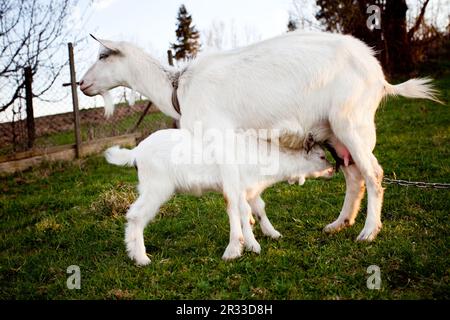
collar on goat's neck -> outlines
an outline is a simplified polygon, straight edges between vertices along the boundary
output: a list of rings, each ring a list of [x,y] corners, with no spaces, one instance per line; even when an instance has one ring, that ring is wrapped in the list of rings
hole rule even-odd
[[[172,95],[171,102],[172,100],[172,105],[176,112],[181,116],[181,112],[178,98],[177,93],[177,91],[179,83],[179,79],[181,75],[181,72],[176,72],[171,82],[172,82],[172,88],[173,86]]]

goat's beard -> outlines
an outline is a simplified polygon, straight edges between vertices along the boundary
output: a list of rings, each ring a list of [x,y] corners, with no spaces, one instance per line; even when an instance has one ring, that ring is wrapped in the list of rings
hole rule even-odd
[[[112,96],[109,91],[107,91],[100,93],[104,100],[104,107],[105,117],[108,118],[112,116],[114,112],[114,105]]]
[[[115,106],[114,105],[112,96],[110,92],[109,91],[105,91],[99,94],[104,98],[104,105],[105,117],[108,118],[112,116],[113,115]],[[128,103],[131,106],[135,104],[135,99],[136,95],[135,91],[131,88],[130,98]]]

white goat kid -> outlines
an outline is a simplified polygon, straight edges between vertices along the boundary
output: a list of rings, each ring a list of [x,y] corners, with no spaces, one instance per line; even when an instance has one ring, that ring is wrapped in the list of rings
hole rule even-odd
[[[150,262],[145,250],[143,235],[144,228],[156,215],[160,206],[164,203],[176,192],[192,193],[198,195],[205,191],[210,190],[223,192],[226,201],[228,197],[224,190],[220,167],[221,160],[219,156],[206,155],[206,150],[210,150],[206,144],[202,146],[203,153],[201,159],[211,159],[207,162],[203,161],[193,163],[188,155],[192,154],[195,142],[191,133],[186,130],[168,129],[155,132],[144,140],[135,148],[131,150],[112,147],[105,152],[107,162],[118,165],[136,165],[138,170],[139,184],[139,197],[131,206],[127,214],[127,223],[125,240],[129,257],[141,266]],[[264,234],[277,239],[281,234],[276,231],[266,216],[263,199],[259,196],[266,188],[277,182],[286,180],[304,182],[304,178],[321,176],[330,177],[334,170],[325,158],[325,153],[319,146],[314,146],[309,152],[303,149],[298,151],[271,149],[269,142],[249,137],[256,145],[257,161],[238,164],[241,181],[239,190],[235,190],[239,195],[239,201],[235,204],[227,200],[227,209],[230,221],[236,217],[231,211],[240,210],[242,230],[230,230],[230,242],[223,256],[224,260],[238,258],[242,252],[242,241],[247,249],[259,253],[261,249],[253,234],[249,221],[252,211],[257,216]],[[235,148],[244,159],[250,148],[246,145]],[[268,158],[266,151],[275,152]],[[270,170],[270,174],[266,174],[264,170]],[[239,243],[234,243],[236,238]],[[238,235],[231,233],[236,231]]]
[[[330,141],[340,157],[347,160],[343,169],[346,180],[346,193],[343,207],[337,220],[325,227],[325,232],[335,232],[354,223],[364,192],[364,185],[367,185],[368,203],[366,223],[357,240],[373,240],[381,228],[381,211],[383,196],[382,180],[383,171],[372,151],[376,145],[375,112],[384,96],[393,95],[437,100],[428,79],[412,79],[397,85],[391,85],[385,79],[381,66],[368,46],[352,36],[327,33],[301,32],[292,32],[242,48],[226,52],[202,56],[180,71],[165,67],[140,49],[128,43],[99,40],[102,46],[100,58],[86,73],[80,83],[81,90],[88,96],[104,93],[117,86],[125,86],[136,90],[146,96],[157,105],[162,112],[180,121],[181,128],[192,130],[196,121],[202,121],[204,128],[227,129],[284,129],[304,135],[324,123],[330,128],[328,135],[320,138]],[[222,174],[226,179],[224,188],[233,191],[233,185],[240,184],[236,166],[221,166]],[[178,76],[178,98],[181,108],[181,117],[172,106],[172,80]],[[233,152],[230,146],[225,146],[225,152]],[[349,163],[352,157],[354,164]]]

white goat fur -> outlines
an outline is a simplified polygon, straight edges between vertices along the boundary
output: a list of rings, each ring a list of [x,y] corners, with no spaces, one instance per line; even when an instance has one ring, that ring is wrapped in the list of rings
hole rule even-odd
[[[380,65],[369,47],[352,36],[326,33],[304,32],[291,32],[286,34],[242,48],[226,52],[201,56],[188,65],[179,78],[178,98],[180,102],[182,117],[175,111],[171,103],[172,87],[171,80],[177,70],[163,66],[156,60],[135,46],[124,42],[100,41],[105,51],[119,53],[98,61],[87,71],[82,80],[81,88],[86,95],[95,95],[118,86],[127,86],[145,95],[167,115],[180,120],[180,127],[192,130],[195,121],[202,121],[204,128],[227,129],[279,129],[294,132],[301,136],[325,126],[331,130],[318,130],[327,133],[321,139],[330,140],[337,150],[346,148],[356,164],[343,167],[346,183],[346,193],[343,207],[337,220],[325,227],[326,232],[336,232],[354,223],[367,184],[368,204],[366,223],[357,240],[374,240],[381,227],[381,210],[383,197],[382,178],[384,172],[372,152],[376,144],[375,113],[383,97],[389,95],[402,95],[408,97],[437,100],[428,79],[413,79],[398,85],[391,85],[386,81]],[[236,166],[221,166],[222,174],[225,178],[224,188],[232,201],[237,201],[240,179]],[[239,219],[229,217],[232,221],[230,234],[236,235],[232,243],[239,243],[240,228]],[[224,152],[232,152],[230,146]]]
[[[135,148],[131,150],[114,147],[108,149],[104,154],[109,163],[120,165],[137,166],[139,181],[139,198],[131,206],[127,214],[127,223],[125,240],[129,256],[139,265],[144,265],[150,262],[145,251],[143,232],[145,227],[156,215],[160,206],[165,202],[176,192],[183,192],[198,195],[205,191],[216,191],[223,192],[227,201],[228,197],[224,191],[220,168],[220,159],[214,159],[209,163],[177,163],[174,158],[174,150],[188,155],[192,144],[192,134],[186,130],[168,129],[155,132],[144,140]],[[249,222],[252,212],[257,216],[264,234],[274,238],[280,237],[280,233],[276,231],[265,214],[264,203],[260,195],[266,188],[277,182],[286,180],[303,182],[307,177],[331,176],[334,170],[325,158],[325,152],[318,146],[307,152],[303,149],[295,151],[289,150],[280,150],[276,157],[266,158],[266,163],[244,164],[238,165],[240,180],[239,199],[237,203],[227,202],[227,210],[235,210],[240,212],[243,235],[238,247],[231,242],[223,254],[223,259],[232,259],[241,255],[242,247],[242,241],[247,249],[259,253],[261,248],[254,236]],[[270,148],[269,143],[263,140],[259,140],[257,149],[258,159],[262,159],[266,150]],[[279,167],[270,175],[263,175],[263,165],[273,165]],[[236,147],[237,152],[243,155],[248,151],[247,146]],[[270,160],[277,163],[267,164]],[[230,220],[236,216],[230,214]],[[203,150],[209,149],[204,145]],[[248,136],[250,140],[256,138]]]

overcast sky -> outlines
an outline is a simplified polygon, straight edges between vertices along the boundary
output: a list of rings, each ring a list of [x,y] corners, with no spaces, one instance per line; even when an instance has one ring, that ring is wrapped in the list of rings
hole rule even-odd
[[[246,36],[263,39],[271,37],[285,32],[288,19],[288,12],[291,7],[292,0],[159,0],[95,0],[87,16],[88,20],[85,25],[77,26],[85,33],[94,33],[100,37],[110,39],[131,41],[139,44],[146,49],[157,51],[159,55],[167,51],[171,42],[175,42],[176,15],[181,4],[185,4],[188,12],[192,14],[194,24],[201,33],[211,28],[212,21],[222,21],[228,30],[233,26],[236,31],[239,43],[246,43]],[[74,11],[74,16],[82,16],[83,8],[92,0],[82,0]]]
[[[170,47],[170,43],[175,42],[176,17],[180,5],[184,4],[193,18],[193,23],[201,34],[201,41],[204,42],[204,33],[211,28],[213,22],[223,22],[225,26],[226,38],[232,33],[236,34],[238,46],[275,36],[286,32],[288,18],[292,0],[146,0],[93,0],[80,0],[77,6],[72,8],[72,19],[67,23],[82,36],[92,33],[99,38],[115,40],[125,40],[137,44],[157,58],[162,61],[167,61],[167,51]],[[87,43],[80,44],[83,50],[75,55],[77,78],[81,78],[91,63],[95,61],[98,50],[98,44],[93,40],[89,38]],[[81,107],[102,105],[103,101],[99,96],[93,97],[87,97],[79,95]],[[116,104],[123,94],[123,88],[119,88],[112,91]],[[230,40],[224,47],[231,47]]]
[[[232,29],[240,45],[278,35],[286,31],[289,12],[293,7],[291,0],[134,0],[80,0],[77,6],[73,8],[71,26],[79,30],[83,34],[93,33],[100,38],[132,41],[161,58],[166,54],[171,42],[175,42],[176,15],[181,4],[185,4],[188,11],[192,15],[194,24],[201,33],[204,42],[204,34],[211,26],[214,21],[220,21],[225,24],[227,34]],[[436,17],[444,23],[448,23],[450,0],[431,0],[427,10],[427,17]],[[312,18],[314,0],[295,0],[301,4],[301,9],[306,11],[306,15]],[[408,6],[417,12],[417,0],[407,0]],[[86,12],[87,4],[91,4]]]

